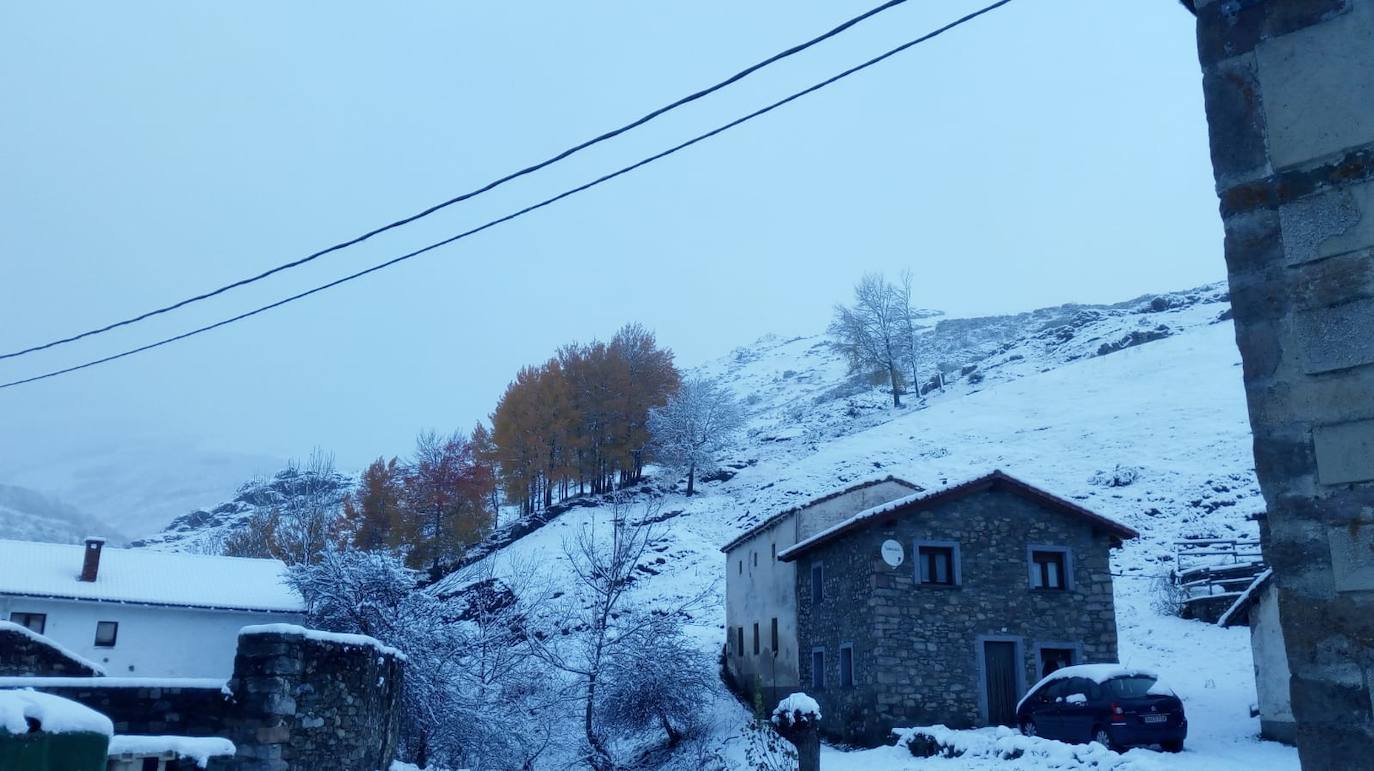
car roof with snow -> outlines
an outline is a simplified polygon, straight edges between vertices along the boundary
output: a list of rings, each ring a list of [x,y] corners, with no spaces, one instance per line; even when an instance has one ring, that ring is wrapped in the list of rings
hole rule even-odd
[[[241,611],[297,613],[305,611],[302,597],[286,583],[287,566],[279,560],[241,558],[153,551],[146,549],[103,548],[95,581],[80,581],[85,549],[83,545],[0,540],[0,595]]]
[[[1156,681],[1150,689],[1151,693],[1158,692],[1165,695],[1173,695],[1172,690],[1162,682],[1157,672],[1146,668],[1130,667],[1117,663],[1101,663],[1074,665],[1060,668],[1046,676],[1027,690],[1025,694],[1017,703],[1017,712],[1029,697],[1048,683],[1074,678],[1087,679],[1099,684],[1121,677],[1148,677]]]
[[[794,560],[802,554],[823,543],[878,521],[882,516],[918,510],[963,497],[993,489],[1003,490],[1032,499],[1049,508],[1087,521],[1122,541],[1137,538],[1140,534],[1133,529],[1009,475],[999,469],[978,477],[934,489],[920,491],[906,497],[896,499],[860,512],[778,553],[778,559],[785,562]]]

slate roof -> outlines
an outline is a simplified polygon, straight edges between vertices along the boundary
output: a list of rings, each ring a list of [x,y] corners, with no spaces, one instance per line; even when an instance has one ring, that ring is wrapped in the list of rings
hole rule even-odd
[[[993,489],[1005,490],[1031,499],[1049,508],[1087,521],[1123,541],[1137,538],[1140,534],[1133,529],[1013,477],[999,470],[965,481],[899,498],[858,513],[845,520],[817,533],[778,553],[778,559],[785,562],[794,560],[803,553],[821,544],[878,521],[883,515],[896,514],[922,509],[977,493]]]
[[[894,482],[916,491],[923,490],[919,486],[894,476],[889,475],[884,477],[868,479],[778,512],[758,523],[720,548],[720,552],[727,552],[759,533],[800,510],[825,502],[843,495],[886,482]]]
[[[85,546],[79,545],[0,540],[0,595],[243,611],[298,613],[304,612],[303,598],[284,582],[287,566],[279,560],[225,557],[104,547],[96,582],[80,582]]]

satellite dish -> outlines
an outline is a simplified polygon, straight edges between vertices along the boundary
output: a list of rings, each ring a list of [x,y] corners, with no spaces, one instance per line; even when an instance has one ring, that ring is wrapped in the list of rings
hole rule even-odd
[[[881,549],[881,556],[885,563],[892,567],[898,567],[904,562],[904,550],[901,544],[895,540],[890,539],[883,542]]]

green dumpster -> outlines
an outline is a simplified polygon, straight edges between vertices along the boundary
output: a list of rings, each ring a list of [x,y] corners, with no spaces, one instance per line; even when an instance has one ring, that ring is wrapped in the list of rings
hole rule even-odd
[[[106,767],[112,724],[107,717],[78,703],[48,694],[22,690],[18,691],[0,691],[0,769],[7,771],[103,771]]]

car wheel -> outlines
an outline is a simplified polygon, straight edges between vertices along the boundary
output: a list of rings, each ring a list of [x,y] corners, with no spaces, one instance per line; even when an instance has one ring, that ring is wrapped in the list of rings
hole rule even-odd
[[[1037,737],[1037,731],[1033,719],[1028,719],[1020,723],[1019,727],[1021,734],[1028,737]]]
[[[1161,747],[1165,752],[1174,753],[1178,753],[1182,751],[1184,742],[1181,740],[1166,741],[1161,743]]]
[[[1099,727],[1094,731],[1093,740],[1112,751],[1120,751],[1107,729]]]

